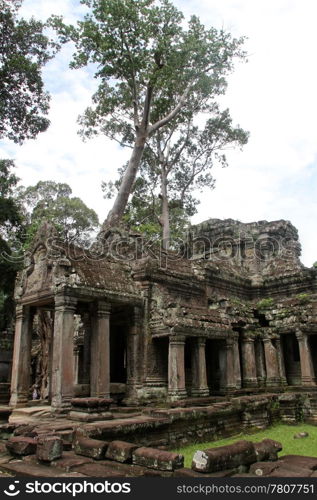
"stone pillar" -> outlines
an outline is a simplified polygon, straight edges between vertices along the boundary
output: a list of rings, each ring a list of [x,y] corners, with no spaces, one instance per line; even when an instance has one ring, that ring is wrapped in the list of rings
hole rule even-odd
[[[206,356],[205,351],[206,339],[201,337],[194,339],[191,356],[192,362],[192,384],[191,395],[195,397],[199,396],[203,397],[209,395],[209,391],[207,383],[206,362]]]
[[[267,338],[263,338],[265,358],[266,370],[266,376],[267,374],[266,382],[266,386],[275,386],[280,384],[279,368],[278,363],[277,351],[273,344],[271,339],[266,337]]]
[[[279,371],[280,381],[282,385],[287,385],[286,373],[285,368],[285,362],[283,349],[281,343],[281,339],[280,337],[275,341],[276,343],[276,348],[278,361]]]
[[[73,354],[74,346],[73,342],[74,336],[74,315],[76,308],[77,300],[72,297],[58,294],[55,298],[55,311],[53,341],[52,370],[52,408],[60,411],[70,409],[70,401],[73,397],[74,393],[74,363]]]
[[[302,385],[306,385],[310,386],[316,384],[316,382],[312,360],[311,356],[310,347],[308,341],[308,335],[300,331],[296,331],[296,337],[298,341],[299,345],[299,349],[301,370],[301,379]]]
[[[257,385],[256,369],[255,358],[254,339],[246,334],[242,339],[241,351],[242,357],[242,365],[243,383],[243,387],[256,387]]]
[[[133,309],[132,326],[128,329],[127,342],[127,388],[125,400],[124,399],[125,404],[131,404],[137,401],[137,391],[141,386],[142,361],[141,350],[141,339],[143,322],[142,309],[136,306]]]
[[[236,388],[235,370],[234,359],[234,339],[232,338],[228,338],[230,339],[226,339],[226,344],[225,348],[226,352],[226,386],[225,388],[226,392],[231,392],[235,390]]]
[[[110,304],[103,301],[98,301],[91,334],[91,352],[90,375],[90,395],[94,397],[110,398]]]
[[[185,386],[185,362],[184,358],[185,350],[185,337],[179,335],[175,336],[169,336],[169,347],[168,370],[168,395],[171,400],[175,400],[185,398],[187,394]]]
[[[17,305],[16,310],[16,316],[13,359],[12,365],[11,388],[11,393],[10,406],[16,407],[25,405],[29,399],[30,381],[31,357],[31,351],[32,335],[30,307],[27,306]]]
[[[262,339],[257,339],[255,342],[255,350],[256,364],[256,368],[258,384],[260,387],[265,386],[266,382],[266,369],[264,351],[263,343]]]
[[[79,382],[79,346],[75,346],[74,349],[73,356],[74,354],[74,384],[78,384]]]
[[[234,376],[236,390],[241,388],[241,371],[240,360],[239,345],[239,341],[238,337],[234,337],[233,339],[233,343],[234,371]]]

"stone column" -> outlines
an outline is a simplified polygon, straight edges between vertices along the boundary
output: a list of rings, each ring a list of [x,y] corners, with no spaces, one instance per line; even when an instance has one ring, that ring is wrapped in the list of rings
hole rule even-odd
[[[74,358],[74,384],[78,384],[79,382],[79,346],[76,346],[75,345],[73,354]]]
[[[234,339],[232,338],[228,338],[230,339],[226,339],[226,347],[225,345],[226,353],[226,386],[225,388],[226,392],[231,392],[235,390],[236,388],[235,370],[234,359]]]
[[[238,337],[234,337],[233,340],[233,347],[234,367],[234,373],[235,387],[238,389],[242,388],[241,387],[241,371],[240,360],[239,345],[239,341]]]
[[[91,334],[91,352],[90,375],[90,395],[94,397],[110,398],[110,304],[103,301],[98,301]]]
[[[257,339],[255,342],[255,350],[256,364],[256,368],[258,384],[261,387],[265,385],[266,383],[266,371],[265,360],[263,343],[262,339]]]
[[[242,339],[241,351],[242,357],[242,365],[243,383],[243,387],[256,387],[257,385],[256,369],[255,358],[254,339],[246,334]]]
[[[32,335],[30,307],[27,306],[17,305],[16,310],[16,317],[13,358],[12,365],[11,388],[11,393],[10,406],[16,407],[25,405],[28,401],[29,397],[30,383],[31,355],[31,351]]]
[[[73,354],[74,346],[73,342],[74,336],[74,315],[76,308],[77,300],[72,297],[64,295],[57,295],[55,298],[55,311],[53,341],[52,370],[52,408],[60,411],[70,409],[70,401],[73,397],[74,393],[74,363]]]
[[[285,368],[285,362],[283,349],[281,343],[281,339],[280,337],[274,342],[276,342],[276,346],[278,362],[279,369],[280,381],[282,385],[287,385],[286,373]]]
[[[143,322],[142,309],[136,306],[133,309],[132,326],[128,329],[127,342],[127,388],[125,400],[124,399],[125,404],[131,404],[137,401],[137,391],[141,384],[142,357],[141,354],[141,339]]]
[[[308,335],[300,331],[296,331],[296,337],[298,341],[299,345],[299,349],[301,370],[301,377],[302,385],[308,385],[308,386],[317,384],[316,382],[313,365],[311,356],[310,347],[308,341]]]
[[[168,395],[171,400],[175,400],[185,398],[187,394],[185,386],[185,362],[184,358],[185,350],[185,337],[180,335],[175,336],[169,336],[169,347],[168,370]]]
[[[266,337],[267,338],[263,338],[265,358],[266,370],[266,376],[267,374],[266,382],[266,386],[275,386],[280,384],[279,370],[277,354],[277,351],[273,344],[271,339]]]
[[[206,339],[201,337],[194,339],[191,356],[192,364],[192,384],[191,395],[195,397],[203,397],[209,395],[209,391],[207,383],[206,362],[206,356],[205,351]]]

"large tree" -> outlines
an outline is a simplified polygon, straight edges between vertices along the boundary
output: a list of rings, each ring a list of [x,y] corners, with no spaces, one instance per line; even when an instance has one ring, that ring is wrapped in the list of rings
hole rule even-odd
[[[93,234],[99,227],[99,221],[96,212],[92,209],[88,208],[80,198],[71,196],[72,191],[69,185],[65,183],[57,183],[53,181],[39,181],[36,185],[25,188],[19,187],[19,202],[23,206],[26,219],[26,226],[27,244],[31,241],[39,227],[45,221],[53,223],[62,239],[66,241],[78,244],[85,245],[90,243]]]
[[[163,248],[168,250],[171,238],[180,236],[189,217],[196,213],[199,202],[197,198],[197,192],[205,188],[214,189],[214,179],[211,171],[215,163],[223,167],[227,166],[225,151],[235,146],[241,146],[247,142],[248,134],[240,126],[234,127],[228,110],[220,111],[217,105],[214,105],[213,116],[209,118],[200,126],[194,125],[190,115],[187,121],[169,125],[148,140],[143,157],[138,177],[133,187],[133,196],[128,204],[124,218],[126,222],[146,233],[159,234],[161,239]],[[109,199],[113,193],[115,188],[120,186],[120,180],[116,183],[103,183],[103,189]],[[125,171],[120,169],[121,177]]]
[[[41,72],[43,65],[51,58],[53,45],[43,33],[43,24],[33,18],[26,20],[18,17],[18,11],[22,0],[0,0],[0,138],[7,138],[21,144],[25,139],[34,138],[38,133],[46,130],[50,121],[44,116],[48,114],[49,105],[49,97],[44,88]]]
[[[83,21],[79,21],[76,27],[64,25],[61,18],[52,18],[52,25],[58,30],[61,41],[74,40],[76,47],[71,66],[77,68],[93,63],[98,67],[95,76],[101,81],[92,103],[80,120],[82,127],[81,133],[84,138],[100,133],[116,140],[122,145],[127,143],[132,146],[131,156],[123,177],[112,209],[108,215],[104,228],[116,224],[122,217],[138,171],[147,140],[179,118],[185,119],[191,114],[211,111],[215,96],[225,92],[227,73],[232,70],[234,57],[244,57],[241,47],[244,39],[235,39],[223,30],[206,29],[197,17],[193,15],[185,28],[183,14],[167,0],[81,0],[90,10]]]
[[[0,162],[0,331],[5,328],[10,326],[13,314],[13,294],[16,272],[18,268],[18,261],[12,258],[12,253],[14,250],[13,238],[15,234],[20,235],[23,218],[18,204],[15,197],[15,191],[18,180],[13,170],[14,166],[14,161],[2,159]]]

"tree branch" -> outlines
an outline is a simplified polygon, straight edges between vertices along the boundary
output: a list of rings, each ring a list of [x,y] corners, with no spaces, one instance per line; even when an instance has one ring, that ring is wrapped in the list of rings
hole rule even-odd
[[[149,128],[149,135],[153,134],[153,133],[173,119],[178,113],[184,104],[190,90],[191,84],[188,84],[188,85],[184,92],[175,108],[167,115],[165,117],[158,121]]]

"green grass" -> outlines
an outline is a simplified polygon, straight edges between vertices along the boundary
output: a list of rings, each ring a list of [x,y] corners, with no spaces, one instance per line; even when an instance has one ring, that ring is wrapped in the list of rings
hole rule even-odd
[[[317,426],[302,424],[297,425],[277,425],[253,434],[239,434],[232,437],[215,441],[194,444],[183,448],[179,448],[173,451],[184,455],[185,459],[185,467],[191,467],[192,457],[196,450],[200,450],[227,445],[239,440],[244,439],[250,441],[260,441],[265,438],[273,439],[282,443],[284,449],[278,454],[280,455],[297,454],[295,455],[317,456]],[[294,439],[294,434],[304,431],[308,433],[308,437],[300,439]]]

